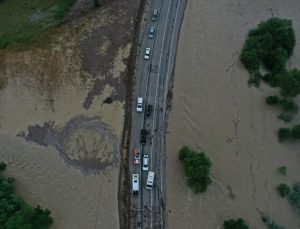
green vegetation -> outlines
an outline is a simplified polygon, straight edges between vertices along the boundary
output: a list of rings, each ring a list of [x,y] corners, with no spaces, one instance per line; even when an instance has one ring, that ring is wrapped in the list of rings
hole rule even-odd
[[[100,3],[99,0],[93,0],[93,3],[95,8],[99,8],[100,7]]]
[[[0,171],[2,171],[6,169],[6,163],[2,161],[0,161]]]
[[[280,166],[278,170],[280,174],[285,175],[286,175],[287,171],[287,167],[285,166]]]
[[[247,223],[244,219],[240,218],[236,219],[238,220],[231,219],[224,221],[224,224],[223,225],[224,229],[249,229],[249,227]]]
[[[52,218],[50,216],[51,212],[48,209],[42,210],[39,205],[35,208],[33,208],[26,203],[25,203],[23,199],[19,197],[15,194],[15,182],[14,178],[0,176],[0,228],[7,229],[48,229],[53,222]],[[2,165],[6,163],[1,162]]]
[[[291,132],[291,136],[295,139],[300,139],[300,124],[297,125],[296,125],[292,128]]]
[[[290,194],[291,190],[289,186],[287,184],[281,183],[278,187],[277,185],[277,190],[281,197],[283,197],[283,198],[288,196]]]
[[[288,123],[292,121],[293,120],[293,116],[292,116],[288,114],[282,113],[284,114],[281,114],[277,117],[282,120],[286,123]]]
[[[188,179],[187,183],[190,188],[196,193],[201,193],[206,191],[209,184],[211,184],[210,173],[211,162],[209,158],[202,152],[201,153],[194,151],[190,149],[186,146],[185,146],[180,149],[179,153],[179,157],[180,161],[182,161],[184,167],[185,173]]]
[[[281,142],[290,138],[291,136],[291,130],[288,128],[280,128],[278,131],[278,138],[280,142]]]
[[[275,105],[279,103],[279,98],[276,96],[268,96],[266,99],[266,103],[269,105]]]
[[[293,102],[295,101],[289,100],[284,99],[279,102],[282,108],[285,112],[289,112],[296,113],[298,112],[298,107],[296,103]]]
[[[262,221],[267,224],[269,229],[285,229],[284,227],[276,224],[271,217],[267,216],[262,216]]]
[[[41,36],[41,34],[47,31],[60,24],[65,16],[68,14],[75,0],[33,0],[29,1],[11,0],[0,1],[0,49],[11,47],[19,45],[26,45],[31,44]]]
[[[288,198],[289,203],[293,208],[294,206],[294,208],[299,215],[300,217],[300,182],[299,182],[295,184],[294,183],[292,191],[289,195]]]
[[[291,20],[275,18],[272,18],[264,22],[261,22],[256,29],[250,30],[241,54],[241,60],[251,75],[249,83],[253,83],[258,86],[261,78],[260,67],[263,64],[270,73],[278,73],[285,72],[285,66],[288,59],[293,53],[293,49],[295,45],[295,34],[293,29]]]

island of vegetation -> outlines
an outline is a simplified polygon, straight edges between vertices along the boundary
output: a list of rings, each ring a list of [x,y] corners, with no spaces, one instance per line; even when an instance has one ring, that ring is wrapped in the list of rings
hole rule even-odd
[[[187,183],[190,188],[196,193],[201,193],[206,191],[209,184],[210,186],[211,182],[210,173],[211,162],[209,158],[202,152],[200,153],[191,149],[186,146],[184,146],[180,149],[179,154],[179,160],[182,161],[187,179]]]
[[[39,205],[35,208],[34,208],[29,205],[20,197],[15,194],[15,179],[10,177],[5,177],[0,174],[0,228],[3,229],[47,229],[53,224],[53,220],[50,216],[51,212],[47,209],[43,210]],[[0,171],[5,170],[6,166],[5,162],[0,162]]]

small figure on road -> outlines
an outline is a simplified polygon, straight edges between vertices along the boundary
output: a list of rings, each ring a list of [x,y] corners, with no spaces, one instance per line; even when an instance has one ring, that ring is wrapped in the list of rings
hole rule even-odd
[[[161,106],[160,111],[163,112],[163,107],[162,108]]]

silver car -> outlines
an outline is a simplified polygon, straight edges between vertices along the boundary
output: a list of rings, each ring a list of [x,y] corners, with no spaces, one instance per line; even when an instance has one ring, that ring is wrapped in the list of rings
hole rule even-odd
[[[143,171],[148,171],[149,169],[149,156],[148,155],[144,155],[143,158],[143,168],[142,166]]]
[[[155,27],[150,27],[149,31],[148,36],[149,39],[153,39],[155,35]]]

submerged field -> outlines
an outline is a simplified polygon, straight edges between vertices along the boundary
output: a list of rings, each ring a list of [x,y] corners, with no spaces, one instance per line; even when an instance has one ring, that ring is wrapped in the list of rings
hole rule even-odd
[[[40,36],[45,32],[51,29],[59,24],[70,10],[75,0],[44,0],[40,1],[36,0],[28,1],[24,0],[20,1],[16,0],[2,0],[0,3],[0,48],[10,47],[18,45],[27,45],[33,43]]]
[[[241,217],[248,221],[250,228],[258,229],[267,228],[260,218],[262,214],[268,214],[280,225],[290,228],[300,228],[300,218],[285,199],[281,198],[275,188],[280,183],[286,183],[291,185],[300,180],[300,165],[299,142],[279,143],[276,132],[279,127],[284,126],[283,122],[277,118],[279,111],[269,106],[264,102],[267,96],[280,93],[277,90],[263,84],[260,88],[248,87],[249,74],[238,58],[249,30],[256,27],[258,23],[271,17],[287,18],[292,20],[297,42],[300,38],[300,31],[299,2],[295,0],[284,1],[197,1],[192,0],[188,2],[182,27],[177,56],[175,76],[173,104],[169,122],[167,145],[167,201],[168,223],[170,228],[201,228],[205,229],[222,228],[223,221],[229,218],[237,218]],[[199,151],[204,151],[210,158],[212,162],[211,172],[213,181],[206,193],[198,195],[194,194],[187,188],[183,168],[178,158],[178,150],[185,144]],[[300,66],[300,45],[296,43],[294,54],[288,63],[288,69]],[[278,168],[283,165],[287,166],[287,173],[284,177],[278,172]],[[298,124],[300,119],[299,113],[291,125]]]
[[[8,164],[4,175],[16,177],[16,192],[33,206],[37,204],[52,211],[52,216],[54,221],[53,228],[65,229],[74,228],[119,228],[118,193],[119,177],[121,158],[121,147],[126,96],[125,80],[128,72],[127,63],[132,43],[135,19],[140,1],[133,2],[116,0],[100,8],[92,10],[80,17],[73,17],[72,20],[47,34],[47,42],[20,49],[0,50],[0,80],[5,78],[6,84],[0,92],[0,158]],[[17,1],[5,1],[0,3],[8,9],[20,12],[21,24],[41,8],[41,22],[49,22],[58,15],[51,13],[56,3],[69,1],[33,1],[33,6],[28,8],[25,1],[17,6],[9,5]],[[34,36],[30,33],[28,37],[33,37],[42,31],[34,31]],[[4,16],[0,11],[1,23]],[[30,24],[23,24],[33,29]]]

